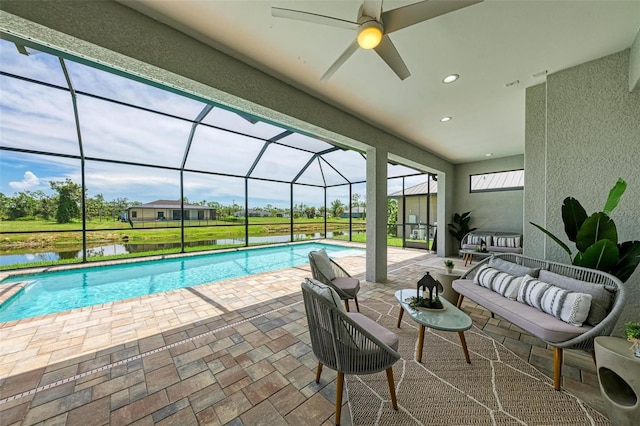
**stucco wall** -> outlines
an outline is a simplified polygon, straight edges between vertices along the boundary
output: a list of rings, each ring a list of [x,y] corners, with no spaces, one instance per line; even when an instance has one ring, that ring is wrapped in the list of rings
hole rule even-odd
[[[589,214],[603,209],[609,190],[620,176],[630,184],[618,207],[611,216],[617,225],[619,241],[640,240],[640,91],[629,93],[629,49],[547,76],[546,102],[540,102],[541,90],[538,86],[527,91],[527,118],[526,138],[527,176],[537,176],[534,180],[525,179],[527,208],[525,212],[526,233],[539,231],[532,229],[528,222],[544,220],[546,228],[565,241],[572,248],[576,247],[565,236],[561,213],[562,202],[568,195],[578,199]],[[621,321],[640,318],[640,269],[628,281],[630,303]],[[568,255],[549,238],[544,238],[542,247],[535,250],[536,255],[552,260],[570,263]],[[541,144],[541,131],[546,132],[546,137]],[[544,216],[534,210],[537,203]],[[545,150],[546,156],[542,157],[539,150]],[[544,199],[547,205],[539,202]]]
[[[640,28],[637,33],[633,43],[631,47],[630,55],[629,76],[629,91],[640,91]]]
[[[481,230],[514,232],[521,233],[523,228],[523,190],[518,190],[470,193],[470,175],[522,169],[524,165],[524,155],[509,157],[455,165],[455,172],[456,180],[454,194],[454,204],[456,212],[460,213],[471,211],[471,227],[475,227]],[[452,223],[451,216],[446,223]]]
[[[545,139],[546,135],[545,123],[546,111],[546,84],[540,84],[526,89],[526,119],[525,132],[526,136],[525,157],[524,221],[523,228],[524,240],[523,253],[527,256],[538,258],[544,258],[545,238],[543,233],[531,226],[530,221],[546,228],[546,193],[545,189],[546,185],[545,167],[546,151]]]

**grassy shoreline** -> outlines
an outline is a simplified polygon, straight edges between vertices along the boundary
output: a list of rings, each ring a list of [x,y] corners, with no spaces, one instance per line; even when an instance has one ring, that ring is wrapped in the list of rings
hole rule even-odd
[[[34,220],[36,221],[0,221],[0,255],[14,255],[51,252],[70,252],[82,250],[82,235],[80,223],[58,224],[52,221]],[[133,229],[128,224],[112,221],[87,221],[87,246],[115,244],[170,244],[181,243],[180,221],[147,222],[144,229],[141,223],[134,223]],[[245,239],[245,223],[231,223],[219,221],[214,224],[185,226],[185,243],[235,239]],[[264,237],[286,235],[290,235],[290,218],[249,218],[248,230],[251,237]],[[89,257],[87,263],[107,260],[179,253],[179,248],[158,248],[136,252],[112,255],[98,255]],[[324,221],[321,217],[315,219],[295,219],[294,224],[294,235],[324,234]],[[80,258],[53,260],[36,260],[24,263],[5,265],[0,265],[0,270],[6,270],[76,263],[82,263]],[[245,244],[203,244],[192,247],[185,247],[185,252],[206,251],[234,247],[243,247]],[[352,235],[352,241],[366,243],[366,221],[361,219],[354,219],[352,223],[354,232],[362,232]],[[327,222],[327,232],[348,232],[350,219],[339,219]],[[402,247],[402,239],[389,236],[388,245]],[[333,239],[349,241],[349,235],[335,235]],[[116,225],[120,229],[104,229]],[[249,245],[269,245],[269,242]]]

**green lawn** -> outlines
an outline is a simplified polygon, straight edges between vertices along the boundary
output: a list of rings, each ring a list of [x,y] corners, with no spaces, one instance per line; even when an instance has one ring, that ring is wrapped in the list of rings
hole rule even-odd
[[[18,254],[28,252],[55,252],[78,251],[82,249],[81,223],[59,224],[53,221],[36,220],[34,221],[0,221],[0,254]],[[129,224],[116,221],[93,220],[87,222],[87,244],[91,246],[111,244],[136,244],[179,243],[181,238],[180,221],[144,222],[145,230],[142,223],[135,222],[132,229]],[[209,226],[195,226],[199,223],[205,225],[204,221],[185,221],[185,242],[233,239],[239,240],[245,238],[245,224],[220,221],[209,222]],[[249,218],[249,235],[260,237],[286,235],[290,234],[290,218]],[[294,235],[324,233],[324,222],[321,218],[311,219],[302,218],[294,220]],[[107,256],[93,256],[88,259],[94,261],[175,253],[179,252],[178,248],[143,250],[139,252]],[[344,232],[346,235],[335,235],[334,239],[348,241],[349,219],[336,219],[327,223],[327,231],[332,232]],[[0,266],[0,270],[56,264],[79,263],[81,259],[62,259],[58,261],[38,261],[26,264]],[[366,221],[354,219],[352,223],[354,232],[352,241],[366,243]],[[185,247],[186,252],[243,246],[242,242],[237,244],[206,244],[195,247]],[[391,246],[402,247],[402,238],[388,236],[387,244]],[[13,235],[6,232],[21,232]],[[57,232],[38,232],[40,231],[59,231]]]

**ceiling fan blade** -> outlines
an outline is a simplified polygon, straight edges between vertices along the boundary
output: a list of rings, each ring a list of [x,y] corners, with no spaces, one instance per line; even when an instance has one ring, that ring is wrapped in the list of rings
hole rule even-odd
[[[424,21],[450,12],[482,2],[484,0],[457,0],[455,1],[424,1],[387,11],[382,14],[382,20],[386,35],[390,33]]]
[[[345,20],[312,13],[294,10],[275,7],[272,7],[272,16],[274,17],[291,19],[329,26],[349,29],[354,30],[358,29],[359,25],[355,22]]]
[[[396,48],[389,37],[386,34],[382,39],[381,43],[376,47],[374,49],[378,54],[397,75],[402,80],[403,80],[410,76],[410,73]]]
[[[363,15],[375,18],[376,20],[380,20],[382,9],[382,0],[364,0],[363,5]]]
[[[344,64],[349,57],[359,48],[357,41],[358,40],[354,40],[347,48],[329,68],[321,78],[321,81],[325,81],[329,79],[337,70],[340,66]]]

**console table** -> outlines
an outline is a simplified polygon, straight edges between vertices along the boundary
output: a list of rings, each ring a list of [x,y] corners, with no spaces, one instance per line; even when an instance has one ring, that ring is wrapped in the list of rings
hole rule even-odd
[[[486,257],[495,254],[494,252],[488,252],[490,251],[485,252],[477,251],[470,249],[462,249],[458,252],[463,255],[463,259],[465,263],[464,266],[468,266],[467,265],[472,263],[472,259],[474,255],[481,257]]]

